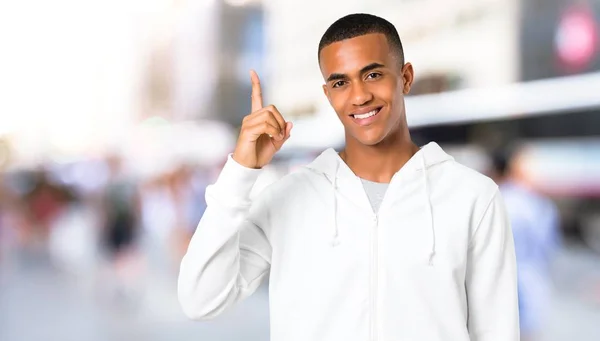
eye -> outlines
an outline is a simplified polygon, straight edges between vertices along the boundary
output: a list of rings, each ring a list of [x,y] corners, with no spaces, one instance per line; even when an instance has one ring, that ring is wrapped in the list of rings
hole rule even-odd
[[[337,88],[343,86],[345,83],[345,81],[339,81],[335,82],[332,86],[333,88]]]
[[[376,72],[372,72],[367,75],[367,79],[375,79],[381,77],[381,74]]]

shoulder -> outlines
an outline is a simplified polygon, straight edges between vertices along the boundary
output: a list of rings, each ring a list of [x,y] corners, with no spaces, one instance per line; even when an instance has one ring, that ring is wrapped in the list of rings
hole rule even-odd
[[[433,174],[437,175],[439,183],[447,189],[463,196],[469,196],[476,200],[491,201],[498,191],[498,185],[489,177],[475,170],[456,161],[452,160],[439,165],[439,169]]]

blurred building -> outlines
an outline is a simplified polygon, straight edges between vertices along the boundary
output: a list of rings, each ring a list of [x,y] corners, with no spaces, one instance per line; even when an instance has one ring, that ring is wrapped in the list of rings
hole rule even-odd
[[[265,54],[264,46],[265,36],[263,31],[264,21],[263,7],[259,1],[241,0],[231,0],[227,1],[220,1],[220,22],[217,30],[218,52],[219,57],[215,64],[215,69],[218,73],[218,79],[215,86],[218,90],[215,94],[215,109],[209,117],[223,120],[234,126],[239,126],[243,117],[250,113],[251,105],[250,99],[251,87],[249,75],[249,69],[255,69],[262,77],[263,65]],[[262,78],[265,90],[269,85],[266,78]]]
[[[527,81],[600,71],[600,0],[521,0],[519,43],[521,52],[520,59],[520,80]]]
[[[161,116],[173,121],[184,120],[213,119],[227,122],[235,126],[249,113],[250,105],[249,97],[250,87],[248,70],[254,68],[261,72],[264,55],[263,12],[259,1],[184,1],[172,3],[168,10],[173,15],[160,17],[161,19],[172,18],[162,29],[162,34],[157,34],[156,39],[149,49],[149,59],[144,97],[146,105],[143,117]]]

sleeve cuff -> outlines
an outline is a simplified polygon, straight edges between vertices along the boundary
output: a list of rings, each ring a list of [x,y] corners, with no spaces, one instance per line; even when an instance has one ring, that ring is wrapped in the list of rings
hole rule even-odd
[[[239,164],[232,158],[232,154],[229,154],[226,162],[214,186],[219,188],[219,192],[222,192],[229,197],[233,197],[244,201],[249,200],[250,193],[257,179],[261,173],[262,169],[256,169],[248,168]]]

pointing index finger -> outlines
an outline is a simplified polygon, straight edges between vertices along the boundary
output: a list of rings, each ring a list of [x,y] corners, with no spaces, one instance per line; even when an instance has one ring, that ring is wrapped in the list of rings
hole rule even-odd
[[[251,108],[252,112],[254,112],[262,108],[263,108],[262,97],[261,89],[260,80],[256,72],[257,71],[251,70],[250,73],[251,82],[252,86],[251,103]]]

